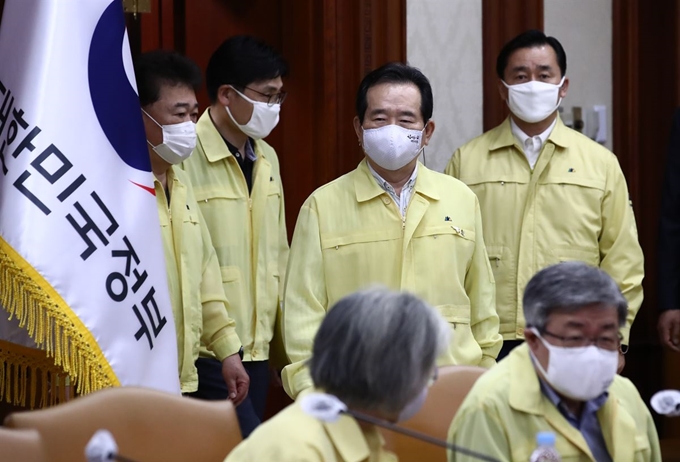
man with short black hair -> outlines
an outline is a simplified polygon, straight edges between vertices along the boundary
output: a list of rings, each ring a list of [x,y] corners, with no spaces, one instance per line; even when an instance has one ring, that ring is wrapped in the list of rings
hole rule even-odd
[[[169,288],[177,335],[180,383],[182,394],[200,395],[213,386],[223,391],[224,397],[232,399],[237,406],[247,397],[249,380],[239,357],[241,342],[237,334],[234,321],[228,314],[228,303],[222,288],[219,266],[208,230],[197,203],[191,184],[185,172],[175,166],[191,155],[196,143],[195,122],[199,110],[195,92],[201,82],[201,73],[195,63],[177,53],[159,50],[143,54],[135,60],[135,72],[152,169],[155,179],[155,190],[162,233]],[[216,378],[208,377],[204,370],[213,368],[218,371]]]
[[[454,153],[446,172],[467,184],[479,198],[484,224],[484,236],[496,284],[496,301],[504,343],[499,359],[524,340],[524,323],[521,295],[528,281],[538,270],[560,261],[579,260],[601,268],[614,278],[628,300],[628,317],[621,329],[624,345],[628,345],[630,328],[642,302],[643,257],[626,182],[616,157],[607,149],[563,124],[558,114],[558,108],[569,87],[569,80],[566,76],[566,53],[557,39],[535,29],[516,36],[504,46],[497,59],[498,86],[501,98],[508,103],[511,114],[502,124],[467,143]]]
[[[483,240],[480,210],[476,197],[464,184],[450,177],[430,170],[418,162],[418,155],[428,143],[434,131],[432,90],[429,81],[419,70],[401,63],[389,63],[365,76],[358,90],[354,126],[357,138],[367,156],[355,170],[316,190],[301,208],[293,238],[284,303],[284,338],[287,354],[293,363],[284,369],[284,387],[292,398],[313,385],[306,364],[312,352],[312,341],[329,308],[342,297],[373,283],[382,284],[392,289],[412,292],[436,308],[454,331],[453,340],[438,361],[440,365],[457,364],[492,366],[501,345],[494,299],[494,284]]]
[[[286,95],[282,88],[282,79],[287,73],[287,65],[280,55],[267,44],[248,36],[236,36],[226,40],[211,56],[206,73],[207,88],[211,103],[196,125],[198,142],[194,155],[182,165],[191,180],[214,245],[221,270],[221,279],[243,347],[243,363],[251,379],[249,395],[237,411],[245,437],[263,420],[269,381],[270,344],[274,336],[288,255],[288,243],[285,222],[284,198],[278,158],[273,148],[264,141],[279,121],[279,112]]]

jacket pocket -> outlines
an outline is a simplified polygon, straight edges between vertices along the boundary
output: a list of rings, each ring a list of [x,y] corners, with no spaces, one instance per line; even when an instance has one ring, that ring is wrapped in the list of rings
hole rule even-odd
[[[239,336],[243,334],[245,326],[249,326],[252,315],[250,312],[250,304],[245,304],[249,298],[246,292],[245,284],[243,283],[240,268],[236,266],[221,267],[222,283],[225,295],[229,303],[229,314],[236,322],[236,326]],[[240,341],[245,342],[249,340],[242,337]]]
[[[467,273],[471,265],[475,250],[475,232],[471,229],[460,227],[455,224],[424,226],[416,229],[409,245],[413,263],[412,271],[415,275],[415,281],[416,287],[432,287],[433,293],[443,293],[450,294],[443,298],[437,295],[437,299],[457,305],[469,304],[468,298],[463,287]]]
[[[470,324],[470,307],[467,305],[441,305],[437,306],[437,309],[446,321],[452,324]]]
[[[229,283],[237,281],[240,279],[240,271],[238,267],[234,266],[230,266],[226,267],[221,267],[221,274],[223,283]]]
[[[590,178],[575,176],[561,176],[551,175],[539,181],[538,184],[545,185],[550,185],[548,184],[564,186],[568,185],[594,189],[605,191],[605,180],[597,178]]]
[[[200,187],[194,186],[194,195],[197,202],[208,201],[214,199],[242,199],[243,197],[240,193],[233,188],[229,188],[218,185],[212,185],[207,187]]]
[[[651,449],[651,448],[648,437],[645,434],[635,435],[635,451],[638,452],[643,452],[648,453]]]
[[[555,247],[555,252],[558,262],[579,261],[584,262],[592,266],[599,266],[600,261],[598,249],[592,249],[585,247],[580,248],[575,246],[565,247]]]
[[[267,196],[275,195],[280,196],[280,189],[278,183],[274,181],[270,181],[269,183]]]
[[[186,212],[183,217],[183,222],[185,223],[189,223],[197,225],[200,224],[200,218],[199,220],[198,210],[192,210],[187,212]]]
[[[276,309],[272,309],[282,301],[282,297],[280,297],[281,290],[280,283],[280,278],[278,262],[269,262],[267,266],[267,280],[266,284],[267,290],[267,302],[272,304],[267,305],[272,308],[267,312],[267,316],[272,326],[276,316]]]
[[[321,238],[321,246],[323,250],[331,249],[335,248],[336,250],[342,247],[349,246],[355,244],[367,244],[384,241],[400,239],[401,237],[401,231],[389,230],[382,230],[376,229],[374,230],[369,230],[348,234],[338,234],[334,235],[330,233],[322,233]]]
[[[361,229],[348,233],[321,233],[321,246],[322,250],[321,263],[323,267],[326,279],[333,282],[327,286],[329,300],[336,300],[363,287],[372,284],[383,284],[391,287],[401,276],[401,227],[389,229]]]
[[[536,225],[540,227],[542,234],[549,239],[569,235],[573,244],[597,242],[603,225],[603,220],[607,218],[602,216],[602,203],[605,193],[605,182],[601,180],[571,176],[551,176],[539,181],[535,194]]]
[[[502,246],[497,246],[487,245],[486,250],[493,273],[495,281],[497,285],[507,280],[507,274],[509,267],[509,253],[506,247]]]
[[[509,184],[517,185],[526,184],[529,182],[529,178],[528,174],[517,172],[519,173],[505,172],[491,172],[491,173],[478,176],[461,176],[460,180],[470,187],[484,185],[490,185],[505,186]]]
[[[413,233],[413,238],[431,237],[436,238],[440,236],[445,236],[450,235],[458,237],[475,243],[475,232],[467,228],[460,227],[453,224],[444,225],[430,226],[419,228]]]
[[[487,245],[486,248],[496,287],[496,300],[497,310],[501,324],[515,323],[516,315],[516,282],[517,278],[515,260],[509,248],[504,246]]]
[[[438,365],[478,365],[482,358],[482,351],[472,333],[470,322],[471,322],[470,309],[469,305],[458,305],[449,304],[436,306],[436,308],[451,327],[451,341],[448,349],[438,360]]]

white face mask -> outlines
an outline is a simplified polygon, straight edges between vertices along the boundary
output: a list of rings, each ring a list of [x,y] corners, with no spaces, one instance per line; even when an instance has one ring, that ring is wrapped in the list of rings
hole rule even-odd
[[[564,76],[558,85],[537,81],[530,81],[525,83],[513,85],[509,85],[503,81],[503,83],[508,89],[508,96],[507,103],[512,113],[520,119],[528,123],[536,123],[544,120],[552,114],[559,106],[562,100],[559,96],[559,91],[565,80]]]
[[[363,148],[368,157],[381,167],[390,171],[395,171],[405,166],[418,156],[422,149],[421,144],[424,128],[420,130],[410,130],[394,124],[390,124],[379,128],[371,129],[363,129]]]
[[[158,155],[164,160],[170,164],[175,165],[181,163],[189,157],[195,148],[197,138],[195,125],[192,121],[188,121],[176,124],[168,125],[161,125],[152,117],[147,112],[142,109],[145,115],[161,128],[163,141],[160,145],[154,146],[147,140],[147,142]]]
[[[234,124],[245,134],[251,138],[258,140],[267,137],[279,122],[280,104],[274,104],[270,106],[265,102],[256,101],[249,98],[234,88],[230,87],[245,100],[253,105],[253,111],[250,120],[244,125],[239,124],[235,119],[230,111],[229,107],[225,106],[226,111]]]
[[[429,387],[425,387],[419,394],[404,407],[397,418],[397,422],[402,422],[411,419],[422,407],[426,400],[428,393]]]
[[[546,372],[531,351],[535,365],[543,375],[546,381],[558,392],[566,397],[580,401],[586,401],[596,398],[606,391],[615,377],[618,366],[618,351],[603,350],[593,345],[582,347],[568,348],[555,346],[544,340],[536,330],[532,329],[549,352],[549,364]]]

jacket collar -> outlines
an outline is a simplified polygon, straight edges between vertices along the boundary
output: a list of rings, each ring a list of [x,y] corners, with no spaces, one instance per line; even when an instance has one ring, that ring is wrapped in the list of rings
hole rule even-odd
[[[210,108],[207,108],[196,123],[197,141],[206,157],[209,162],[214,163],[233,155],[229,149],[226,142],[217,129],[210,116]],[[260,145],[257,140],[253,140],[253,147],[256,158],[264,157]]]
[[[348,415],[342,415],[336,422],[323,424],[328,435],[336,449],[340,454],[344,462],[358,462],[368,460],[371,454],[371,449],[367,440],[367,435],[365,435],[358,423],[354,418]]]
[[[495,135],[491,142],[489,150],[492,152],[502,148],[509,147],[517,144],[517,141],[512,132],[510,120],[510,115],[503,121],[504,122],[490,131]],[[565,148],[569,148],[569,128],[565,126],[558,113],[556,125],[548,137],[547,142],[552,142],[556,145]]]
[[[362,428],[353,417],[347,414],[341,414],[339,418],[334,422],[323,422],[322,424],[329,438],[340,455],[343,462],[361,462],[370,459],[372,449],[380,448],[384,448],[384,440],[378,430],[374,427],[365,431]],[[324,393],[324,389],[313,387],[310,392],[315,392]],[[295,404],[300,406],[299,399]]]
[[[356,198],[358,202],[365,202],[386,193],[378,184],[368,167],[367,160],[364,158],[356,169],[352,173],[354,180]],[[433,200],[439,200],[440,196],[435,185],[435,178],[433,178],[436,174],[418,162],[418,173],[414,190],[420,194],[428,197]]]
[[[510,379],[509,402],[510,406],[514,409],[525,413],[538,415],[543,414],[543,396],[540,389],[540,383],[535,369],[531,361],[528,346],[524,343],[513,350],[507,360],[511,364],[510,371]]]

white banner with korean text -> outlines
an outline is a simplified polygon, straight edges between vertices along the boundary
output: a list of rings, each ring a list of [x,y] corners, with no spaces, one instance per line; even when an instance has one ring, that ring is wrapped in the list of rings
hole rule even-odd
[[[176,337],[168,287],[153,181],[122,8],[121,0],[6,0],[0,27],[0,306],[0,323],[6,327],[0,338],[10,342],[22,335],[10,335],[20,324],[32,341],[74,380],[80,393],[85,393],[112,386],[144,386],[179,394]],[[13,360],[0,357],[0,374],[11,369],[1,363]]]

